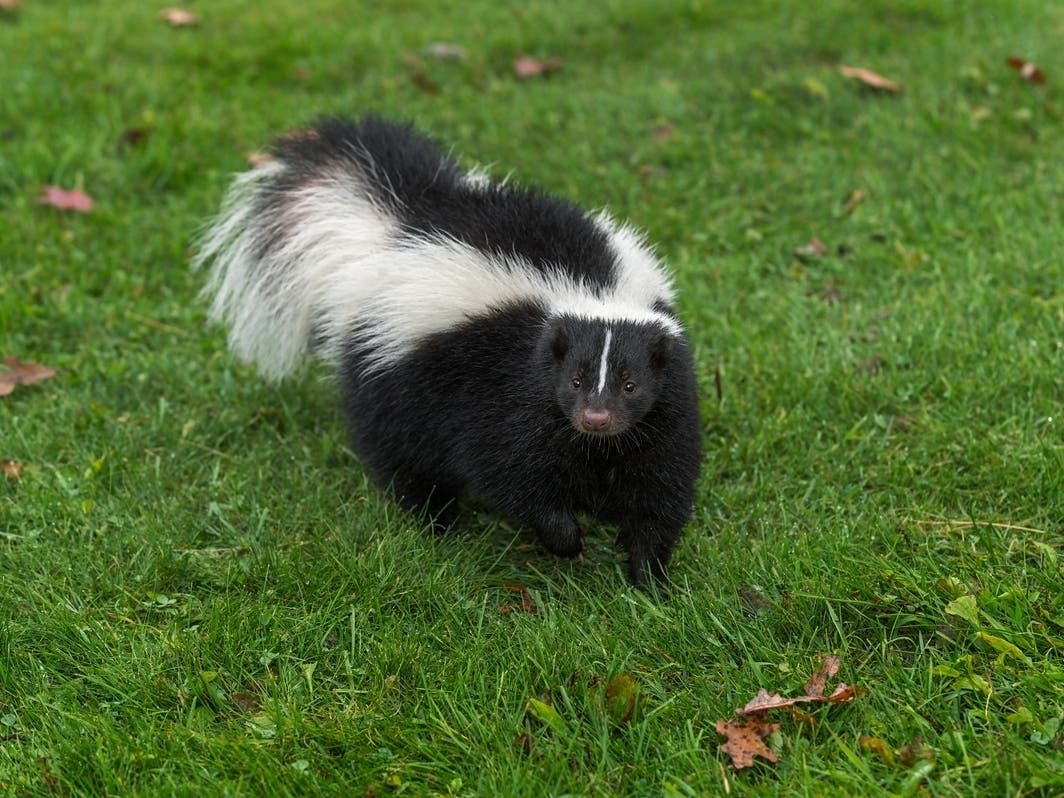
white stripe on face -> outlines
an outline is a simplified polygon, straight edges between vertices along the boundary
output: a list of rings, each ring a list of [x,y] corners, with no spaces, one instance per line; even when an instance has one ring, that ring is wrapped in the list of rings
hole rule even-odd
[[[596,393],[601,394],[604,390],[606,382],[607,370],[607,360],[612,336],[612,332],[608,327],[606,330],[604,345],[601,357],[599,373],[599,381]]]

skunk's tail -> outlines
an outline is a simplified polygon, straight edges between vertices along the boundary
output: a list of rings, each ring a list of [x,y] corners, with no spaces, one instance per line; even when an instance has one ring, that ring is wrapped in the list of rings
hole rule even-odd
[[[275,158],[235,178],[218,216],[199,241],[193,266],[211,266],[205,293],[212,297],[211,319],[226,323],[230,348],[243,360],[256,363],[265,376],[276,381],[292,373],[311,349],[335,363],[342,354],[344,340],[358,320],[360,299],[381,283],[379,257],[396,235],[396,219],[375,196],[373,163],[368,154],[350,153],[348,158],[320,158],[326,142],[310,142],[319,135],[315,129],[279,142]],[[308,157],[308,145],[319,157]]]

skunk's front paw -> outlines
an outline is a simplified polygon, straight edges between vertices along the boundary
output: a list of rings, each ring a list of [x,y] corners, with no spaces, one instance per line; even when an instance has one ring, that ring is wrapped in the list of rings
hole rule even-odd
[[[583,551],[582,535],[579,527],[571,516],[566,513],[556,513],[539,521],[535,526],[540,540],[546,549],[555,555],[568,558],[575,558]]]
[[[661,589],[667,587],[668,581],[666,563],[656,556],[652,554],[648,556],[640,552],[633,551],[630,556],[628,567],[628,574],[630,582],[636,587],[641,589],[656,588]]]

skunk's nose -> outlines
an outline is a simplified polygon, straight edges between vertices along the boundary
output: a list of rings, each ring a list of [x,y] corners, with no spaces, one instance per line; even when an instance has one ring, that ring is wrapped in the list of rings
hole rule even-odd
[[[598,432],[605,430],[610,426],[612,419],[610,410],[585,408],[582,412],[581,417],[581,424],[585,430]]]

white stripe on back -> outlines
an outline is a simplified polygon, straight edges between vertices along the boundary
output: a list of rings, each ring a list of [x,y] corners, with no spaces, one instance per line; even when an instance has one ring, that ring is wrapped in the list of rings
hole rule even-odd
[[[601,357],[599,372],[599,381],[596,393],[601,394],[604,390],[606,382],[607,370],[607,362],[610,346],[612,334],[611,329],[607,327],[606,331],[604,344]]]
[[[592,285],[559,265],[549,269],[535,266],[517,254],[488,253],[444,235],[411,238],[402,234],[401,225],[390,210],[373,201],[365,185],[370,179],[344,170],[327,171],[284,193],[284,202],[264,213],[256,208],[256,198],[274,190],[274,181],[288,169],[277,160],[237,178],[215,225],[201,241],[197,262],[213,261],[207,292],[213,295],[212,317],[228,321],[230,346],[244,359],[257,362],[267,376],[278,379],[293,371],[312,345],[329,361],[340,362],[353,339],[371,353],[365,368],[370,372],[393,365],[428,336],[519,303],[531,302],[542,306],[548,316],[659,325],[672,335],[682,334],[677,319],[655,308],[673,300],[671,280],[637,232],[601,213],[591,218],[604,233],[617,263],[616,279],[609,286]],[[600,368],[599,391],[604,391],[607,355],[612,335],[608,329]],[[480,185],[480,174],[466,175],[467,185]]]

